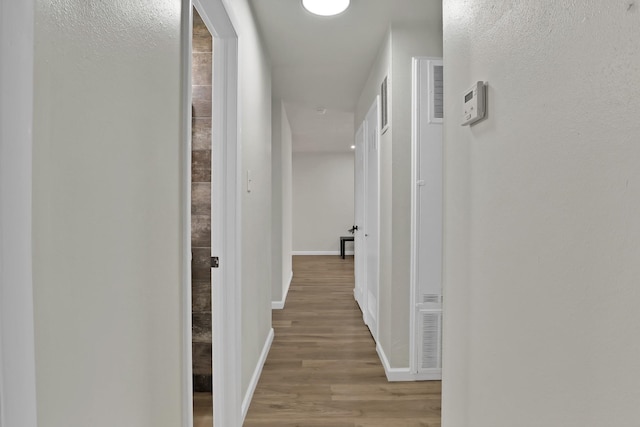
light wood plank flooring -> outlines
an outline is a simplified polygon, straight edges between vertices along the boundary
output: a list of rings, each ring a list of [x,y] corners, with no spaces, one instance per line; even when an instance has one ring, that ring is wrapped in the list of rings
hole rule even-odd
[[[212,407],[213,397],[211,393],[206,393],[196,392],[193,396],[194,418],[194,427],[213,427],[213,409]]]
[[[273,316],[275,338],[246,419],[244,427],[440,427],[441,382],[388,383],[375,349],[375,344],[362,320],[362,315],[353,298],[354,279],[353,270],[353,256],[343,260],[336,256],[295,256],[294,261],[294,278],[284,310],[275,310]]]

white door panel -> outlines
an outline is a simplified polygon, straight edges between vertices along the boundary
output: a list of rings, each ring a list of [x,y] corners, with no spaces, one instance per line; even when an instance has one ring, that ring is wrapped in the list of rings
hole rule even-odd
[[[443,171],[442,93],[442,60],[417,57],[414,61],[414,84],[412,172],[414,187],[412,191],[412,273],[413,317],[412,372],[432,375],[432,379],[437,379],[441,372],[442,310]]]
[[[365,320],[374,338],[377,339],[378,301],[379,271],[380,258],[379,223],[379,98],[376,101],[368,113],[365,120],[366,163],[365,172],[365,224],[366,260],[367,298]]]
[[[366,266],[364,234],[365,190],[365,131],[363,125],[358,129],[355,138],[355,224],[358,227],[354,234],[354,263],[355,285],[354,293],[355,298],[363,312],[365,311]]]

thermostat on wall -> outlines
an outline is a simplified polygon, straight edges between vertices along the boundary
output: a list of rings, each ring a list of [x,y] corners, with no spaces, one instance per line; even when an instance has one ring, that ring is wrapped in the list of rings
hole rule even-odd
[[[463,119],[462,126],[470,125],[485,117],[486,109],[486,103],[485,105],[486,98],[485,93],[486,87],[484,81],[478,81],[464,93],[463,108]]]

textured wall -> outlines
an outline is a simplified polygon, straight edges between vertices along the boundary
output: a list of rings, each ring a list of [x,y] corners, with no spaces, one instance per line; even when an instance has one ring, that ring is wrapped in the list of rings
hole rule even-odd
[[[192,300],[193,386],[195,391],[212,391],[212,331],[211,270],[210,266],[211,246],[211,163],[212,146],[211,144],[212,108],[212,37],[202,19],[194,8],[193,15],[192,71],[192,194],[191,216],[192,248],[193,257],[192,264]]]
[[[640,341],[638,337],[640,294],[640,216],[640,139],[640,42],[640,3],[626,0],[538,1],[446,0],[444,9],[445,107],[445,235],[444,377],[443,427],[634,426],[640,417]],[[462,93],[476,80],[488,80],[488,119],[472,127],[460,127]]]
[[[239,74],[240,144],[242,148],[242,239],[241,251],[242,259],[242,396],[245,396],[271,328],[271,134],[271,76],[269,60],[254,20],[252,11],[248,0],[228,0],[235,28],[238,33]],[[246,192],[246,183],[247,171],[251,171],[253,183],[251,192]]]
[[[33,258],[38,426],[43,427],[175,427],[182,423],[184,411],[183,350],[183,326],[181,290],[183,242],[181,204],[182,163],[181,4],[179,0],[96,2],[81,0],[37,0],[35,14],[35,70],[33,164]]]

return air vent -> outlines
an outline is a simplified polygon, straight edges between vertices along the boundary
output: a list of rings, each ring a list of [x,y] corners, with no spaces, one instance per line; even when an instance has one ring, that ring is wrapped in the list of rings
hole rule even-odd
[[[443,101],[444,103],[443,82],[443,66],[433,66],[433,89],[434,87],[433,95],[434,117],[438,119],[443,119],[444,115],[444,108]]]
[[[444,113],[444,75],[442,61],[438,60],[430,60],[428,63],[428,71],[429,69],[428,80],[429,108],[429,123],[443,123]]]
[[[441,339],[441,313],[435,312],[421,312],[422,320],[422,334],[421,369],[440,369]]]

